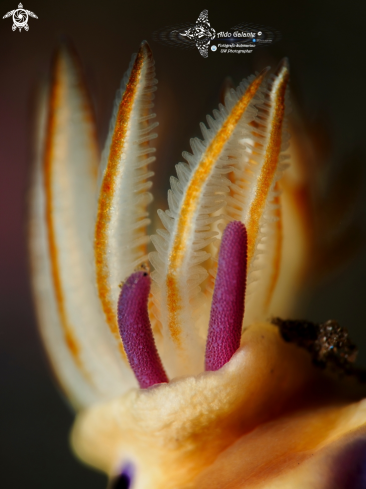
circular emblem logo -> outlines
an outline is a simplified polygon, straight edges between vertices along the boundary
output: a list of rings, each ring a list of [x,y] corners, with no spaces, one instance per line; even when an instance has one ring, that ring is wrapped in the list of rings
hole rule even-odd
[[[17,28],[23,28],[27,25],[28,19],[28,13],[23,9],[18,9],[14,11],[13,16],[13,21],[16,29]]]

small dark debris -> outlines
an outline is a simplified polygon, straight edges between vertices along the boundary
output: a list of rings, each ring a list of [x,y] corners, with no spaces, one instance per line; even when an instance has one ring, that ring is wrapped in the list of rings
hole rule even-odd
[[[143,262],[135,268],[134,272],[138,272],[140,271],[145,272],[144,275],[145,276],[149,274],[150,270],[148,263],[144,262]]]
[[[320,368],[328,368],[340,374],[356,376],[360,382],[366,382],[366,370],[354,366],[358,350],[356,346],[351,340],[346,329],[342,327],[334,320],[329,320],[324,323],[314,323],[303,320],[283,320],[279,318],[274,318],[270,321],[278,327],[282,336],[285,341],[293,343],[309,352],[315,365]]]

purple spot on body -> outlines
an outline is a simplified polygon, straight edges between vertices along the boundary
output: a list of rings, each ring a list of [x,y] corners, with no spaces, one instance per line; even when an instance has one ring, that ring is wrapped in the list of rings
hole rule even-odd
[[[129,363],[138,381],[141,388],[147,388],[160,383],[169,382],[163,367],[155,345],[148,313],[148,299],[151,281],[149,275],[144,272],[136,272],[129,277],[123,286],[120,295],[118,303],[118,320],[119,330]]]
[[[241,333],[244,309],[247,267],[247,233],[244,225],[238,221],[233,221],[227,225],[222,238],[218,262],[218,267],[211,309],[209,328],[206,346],[205,363],[205,371],[211,371],[218,370],[229,361],[240,345]]]
[[[331,477],[326,489],[331,489],[335,488],[340,489],[366,489],[366,438],[364,433],[364,437],[357,439],[345,446],[335,458],[333,463]]]
[[[113,479],[112,483],[111,481],[110,489],[132,489],[132,486],[134,474],[134,467],[131,463],[127,463],[124,467],[120,475]]]

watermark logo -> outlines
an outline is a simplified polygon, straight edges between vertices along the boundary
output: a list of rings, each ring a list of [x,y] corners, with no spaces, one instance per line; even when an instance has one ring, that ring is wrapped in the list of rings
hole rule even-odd
[[[18,9],[10,11],[3,16],[3,19],[7,18],[11,16],[13,17],[13,21],[12,30],[14,31],[18,28],[20,32],[24,27],[25,32],[29,30],[28,21],[29,16],[30,16],[37,19],[39,18],[32,12],[23,8],[23,5],[19,2]]]
[[[180,24],[175,26],[169,26],[158,30],[153,33],[153,39],[164,44],[185,49],[197,48],[202,56],[207,58],[209,53],[211,40],[217,39],[216,44],[211,46],[211,51],[215,53],[236,54],[248,54],[252,53],[254,49],[263,46],[267,46],[279,40],[282,36],[277,30],[256,24],[248,23],[241,23],[229,29],[217,31],[210,24],[208,18],[208,10],[203,10],[200,14],[195,24],[189,23]]]
[[[210,24],[208,20],[208,10],[203,10],[200,14],[198,18],[194,27],[192,27],[183,33],[179,32],[180,36],[186,37],[189,39],[194,41],[200,53],[204,58],[208,57],[208,50],[211,41],[216,37],[216,33],[215,29],[211,28]]]

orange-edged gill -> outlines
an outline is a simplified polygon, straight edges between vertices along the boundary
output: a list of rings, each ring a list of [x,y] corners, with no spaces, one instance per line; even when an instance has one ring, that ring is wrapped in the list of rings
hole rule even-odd
[[[273,105],[273,114],[270,123],[270,129],[268,142],[266,148],[263,165],[258,178],[254,198],[251,203],[249,211],[249,216],[246,224],[248,235],[248,261],[251,262],[255,252],[255,248],[261,220],[264,213],[268,195],[273,185],[282,146],[282,139],[283,123],[285,115],[285,98],[286,90],[289,78],[289,70],[286,62],[284,62],[279,69],[278,74],[272,88],[270,98]]]
[[[47,229],[48,246],[52,278],[58,311],[66,345],[75,362],[84,375],[87,380],[91,382],[90,376],[86,370],[81,358],[81,349],[78,340],[75,335],[73,325],[70,323],[65,302],[64,291],[60,270],[59,252],[55,229],[55,214],[53,189],[55,174],[55,156],[56,152],[61,152],[65,149],[57,139],[58,131],[62,130],[62,125],[65,115],[61,112],[68,110],[65,105],[65,83],[63,80],[64,72],[63,74],[62,57],[59,50],[55,55],[53,66],[53,72],[51,88],[49,93],[48,120],[46,132],[46,141],[44,157],[44,169],[45,213]],[[83,107],[87,118],[93,118],[87,107]]]
[[[203,187],[214,166],[217,159],[220,155],[242,116],[260,87],[265,76],[266,71],[258,75],[251,83],[241,98],[233,108],[215,137],[209,145],[191,178],[180,207],[180,215],[176,227],[174,240],[169,257],[169,261],[168,270],[166,278],[167,296],[168,322],[171,335],[176,344],[180,345],[181,326],[179,322],[179,312],[181,308],[181,294],[177,281],[177,277],[180,273],[189,242],[188,238],[191,232],[192,223],[201,195]]]
[[[111,266],[109,261],[111,257],[110,245],[114,238],[112,235],[116,227],[116,210],[121,191],[121,181],[126,164],[128,150],[133,151],[137,147],[142,148],[141,153],[148,155],[150,150],[146,146],[146,142],[150,137],[141,137],[135,141],[131,140],[133,119],[143,127],[140,133],[144,133],[157,124],[146,127],[146,121],[155,116],[147,115],[146,107],[141,109],[137,108],[141,86],[147,82],[144,78],[147,66],[153,65],[152,54],[148,44],[143,42],[133,64],[117,113],[109,150],[108,159],[100,190],[95,231],[95,254],[96,276],[98,292],[108,325],[112,333],[117,340],[122,356],[126,360],[124,349],[119,337],[116,310],[115,289],[118,285],[111,282]],[[143,235],[137,237],[137,245],[140,255],[146,254],[146,243],[148,238]],[[128,184],[133,191],[138,185],[133,181]],[[141,224],[140,229],[148,224],[146,218]],[[131,167],[137,163],[128,161]],[[121,276],[119,280],[124,280],[127,276]],[[155,158],[150,157],[148,163]],[[124,254],[121,248],[120,253]],[[142,217],[146,217],[145,213]]]

